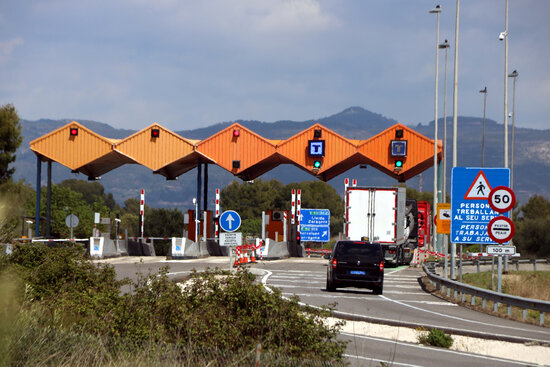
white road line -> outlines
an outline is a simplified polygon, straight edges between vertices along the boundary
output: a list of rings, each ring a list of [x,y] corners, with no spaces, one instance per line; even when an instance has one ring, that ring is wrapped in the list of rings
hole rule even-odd
[[[420,311],[427,313],[434,314],[439,316],[457,320],[474,324],[487,325],[487,322],[472,320],[450,315],[443,313],[433,311],[424,309],[417,307],[398,301],[388,298],[382,295],[378,296],[389,301],[395,303]],[[542,334],[547,336],[550,334],[549,332],[530,329],[515,327],[507,326],[496,324],[490,324],[494,327],[511,330],[523,331]]]
[[[487,356],[476,354],[467,353],[448,349],[431,347],[409,343],[402,342],[392,339],[387,339],[343,332],[340,333],[340,334],[355,338],[360,338],[364,339],[373,340],[386,343],[390,343],[393,345],[400,345],[412,348],[424,349],[428,352],[431,352],[439,354],[448,354],[461,356],[465,356],[473,358],[477,358],[489,361],[494,361],[517,364],[522,366],[526,366],[526,362],[517,361]],[[345,355],[346,357],[351,358],[362,358],[364,357],[349,355]],[[392,361],[388,361],[392,365],[397,364]]]
[[[282,295],[305,297],[327,298],[344,299],[366,300],[371,301],[386,301],[382,299],[377,297],[354,296],[339,295],[333,294],[322,294],[322,295],[307,293],[299,293],[283,292]],[[453,303],[432,301],[414,301],[402,300],[402,302],[406,302],[424,304],[443,306],[457,307],[459,306]]]

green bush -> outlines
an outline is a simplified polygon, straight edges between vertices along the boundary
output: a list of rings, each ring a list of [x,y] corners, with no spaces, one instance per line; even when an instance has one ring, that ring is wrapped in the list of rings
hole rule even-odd
[[[96,265],[87,258],[81,246],[61,246],[57,247],[22,245],[15,247],[12,255],[0,261],[0,275],[9,274],[20,286],[9,288],[19,305],[11,314],[14,324],[0,323],[0,337],[6,340],[8,361],[16,365],[34,365],[37,359],[27,353],[37,354],[51,365],[110,365],[114,364],[133,365],[136,356],[154,355],[143,359],[156,365],[161,355],[169,355],[178,360],[200,359],[217,366],[247,357],[257,344],[261,342],[263,353],[276,361],[296,361],[295,366],[308,361],[315,363],[342,363],[345,343],[335,339],[341,325],[326,326],[322,320],[331,314],[331,309],[321,310],[300,307],[297,299],[283,300],[279,290],[269,293],[259,284],[255,283],[255,277],[245,270],[234,273],[218,270],[209,270],[200,273],[194,272],[183,286],[168,279],[166,266],[157,273],[139,277],[137,281],[117,280],[113,267]],[[120,293],[123,285],[130,286],[124,288],[127,293]],[[188,365],[203,365],[197,362]],[[11,330],[8,334],[1,330]]]
[[[423,329],[419,331],[418,340],[420,344],[433,346],[446,348],[450,348],[453,344],[453,340],[451,336],[444,333],[444,331],[436,328],[432,328],[429,332]]]

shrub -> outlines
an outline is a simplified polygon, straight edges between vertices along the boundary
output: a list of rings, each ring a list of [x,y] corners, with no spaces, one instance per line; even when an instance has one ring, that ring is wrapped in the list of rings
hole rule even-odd
[[[18,365],[33,364],[26,352],[31,344],[44,352],[39,356],[51,364],[83,365],[120,364],[118,358],[127,358],[125,364],[131,365],[135,355],[166,354],[178,359],[199,358],[204,354],[217,365],[249,355],[257,343],[261,343],[264,354],[274,356],[275,360],[295,361],[298,366],[305,360],[323,363],[342,362],[345,343],[336,339],[341,323],[330,327],[324,324],[324,317],[332,314],[330,309],[321,310],[301,307],[297,299],[283,300],[280,291],[268,292],[259,284],[255,283],[255,277],[245,270],[234,273],[215,269],[193,274],[183,287],[167,278],[168,266],[156,273],[140,276],[137,281],[117,280],[112,266],[99,266],[87,259],[82,248],[74,245],[56,247],[23,245],[15,247],[12,255],[0,261],[0,272],[21,279],[21,286],[11,288],[20,304],[18,312],[12,312],[18,322],[10,335],[7,354],[12,363]],[[121,293],[121,285],[130,285],[128,293]],[[91,345],[88,353],[82,343]],[[85,360],[78,359],[80,353]]]
[[[444,331],[436,328],[432,328],[429,332],[424,329],[419,330],[418,340],[420,344],[446,348],[450,348],[453,344],[453,340],[451,336],[444,333]]]

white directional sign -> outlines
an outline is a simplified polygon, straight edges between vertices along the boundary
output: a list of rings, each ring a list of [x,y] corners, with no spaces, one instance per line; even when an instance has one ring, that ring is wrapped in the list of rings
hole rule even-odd
[[[240,232],[221,232],[220,235],[220,246],[222,246],[233,247],[242,245],[242,233]]]
[[[514,246],[502,246],[488,245],[487,248],[487,254],[494,255],[514,255],[516,252],[516,247]]]
[[[222,213],[219,219],[219,223],[222,230],[228,232],[233,232],[237,230],[240,226],[241,224],[241,219],[238,213],[232,210],[227,210]]]
[[[488,199],[490,205],[492,209],[500,213],[504,213],[512,209],[514,205],[516,200],[514,192],[509,187],[505,186],[498,186],[491,190]]]

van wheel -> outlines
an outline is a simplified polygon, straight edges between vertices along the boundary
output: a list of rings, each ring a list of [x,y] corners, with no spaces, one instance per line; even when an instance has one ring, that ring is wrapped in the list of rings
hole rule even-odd
[[[381,286],[377,286],[373,288],[373,294],[378,295],[382,295],[383,291],[383,285],[379,285]]]
[[[336,289],[336,288],[331,281],[330,282],[328,278],[327,277],[326,284],[326,290],[330,292],[334,292]]]

